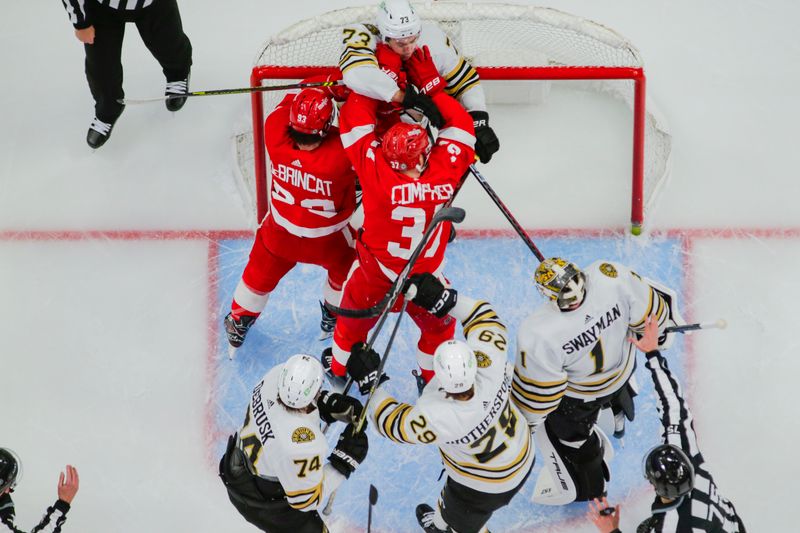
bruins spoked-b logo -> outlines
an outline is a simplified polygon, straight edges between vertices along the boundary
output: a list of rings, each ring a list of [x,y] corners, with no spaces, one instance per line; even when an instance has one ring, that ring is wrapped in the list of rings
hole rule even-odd
[[[616,278],[618,275],[616,268],[612,265],[608,263],[602,263],[599,267],[600,272],[608,277],[612,278]]]
[[[480,351],[475,351],[475,354],[477,362],[477,366],[480,368],[485,368],[489,367],[492,363],[490,357],[486,354]]]
[[[315,435],[312,430],[306,427],[298,427],[292,434],[292,441],[295,443],[304,443],[313,441],[315,439]]]

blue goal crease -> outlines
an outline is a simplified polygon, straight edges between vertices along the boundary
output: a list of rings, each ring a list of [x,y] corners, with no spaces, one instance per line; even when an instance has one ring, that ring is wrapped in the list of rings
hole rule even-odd
[[[242,422],[251,389],[268,369],[298,352],[318,356],[331,341],[318,341],[320,314],[317,302],[321,297],[325,271],[316,266],[298,265],[279,284],[233,362],[227,358],[227,344],[220,320],[215,373],[213,415],[220,439],[214,445],[217,456],[223,454],[226,438]],[[344,516],[357,527],[366,525],[369,484],[375,485],[380,493],[379,511],[373,514],[373,528],[378,532],[416,531],[415,507],[425,501],[433,506],[442,487],[440,458],[436,448],[394,444],[369,429],[370,445],[368,458],[338,491],[333,516]],[[516,327],[533,309],[544,302],[532,283],[532,273],[539,263],[518,237],[478,237],[460,239],[448,246],[445,274],[460,292],[491,302],[510,329],[510,359],[515,352]],[[583,267],[600,258],[619,262],[678,291],[682,309],[688,304],[682,296],[684,271],[681,239],[673,238],[646,241],[624,236],[595,237],[550,237],[537,239],[537,246],[547,254],[564,257]],[[613,438],[615,450],[608,499],[618,502],[645,485],[640,466],[643,454],[658,442],[660,430],[651,380],[640,358],[636,373],[640,391],[636,401],[636,419],[627,426],[624,448]],[[545,526],[557,531],[559,523],[585,515],[586,503],[555,507],[532,504],[531,497],[540,466],[538,461],[523,490],[489,521],[491,531],[531,531]],[[410,372],[415,368],[418,331],[410,320],[403,320],[386,366],[390,391],[400,400],[413,403],[417,397],[416,386]],[[252,242],[249,238],[220,241],[218,263],[217,290],[218,316],[224,317],[229,310],[232,295],[246,263]],[[679,337],[668,354],[679,377],[683,379],[683,342]],[[376,344],[379,350],[387,344],[389,327],[385,328]],[[340,429],[335,427],[330,433],[331,447]]]

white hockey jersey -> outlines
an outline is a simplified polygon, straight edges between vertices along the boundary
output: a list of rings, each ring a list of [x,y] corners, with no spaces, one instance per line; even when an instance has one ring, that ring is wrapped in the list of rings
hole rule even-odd
[[[287,409],[278,402],[278,381],[283,365],[278,365],[269,371],[254,388],[243,425],[239,433],[240,447],[248,458],[254,473],[270,481],[277,481],[283,486],[289,506],[302,511],[317,510],[327,495],[343,481],[344,477],[332,467],[324,463],[328,455],[328,444],[322,431],[318,412],[304,413]]]
[[[394,79],[380,68],[375,53],[376,47],[380,39],[378,28],[369,24],[356,24],[343,28],[343,50],[340,57],[339,66],[342,72],[344,83],[354,92],[388,103],[399,89]],[[445,90],[451,96],[457,99],[467,111],[486,111],[485,95],[476,71],[458,52],[448,37],[436,24],[423,22],[417,43],[418,47],[428,46],[433,60],[440,74],[447,84]]]
[[[478,365],[474,397],[465,401],[448,398],[435,376],[427,385],[415,406],[399,402],[388,394],[383,387],[379,387],[369,405],[369,414],[376,430],[382,435],[398,443],[419,444],[436,444],[439,448],[444,467],[449,477],[459,483],[484,493],[502,493],[513,489],[521,483],[533,465],[535,450],[530,434],[519,411],[510,400],[512,369],[507,360],[507,331],[490,304],[459,295],[458,303],[450,314],[462,322],[466,341],[475,353]]]
[[[675,294],[670,290],[637,274],[621,264],[601,260],[595,262],[584,270],[586,278],[586,294],[584,302],[575,310],[564,312],[548,302],[523,321],[519,329],[512,396],[531,426],[535,426],[549,413],[556,409],[564,395],[589,401],[611,394],[626,384],[635,367],[635,348],[627,339],[631,333],[642,333],[646,316],[656,313],[660,330],[683,321],[677,312]],[[660,348],[665,348],[672,340],[671,334],[660,338]]]

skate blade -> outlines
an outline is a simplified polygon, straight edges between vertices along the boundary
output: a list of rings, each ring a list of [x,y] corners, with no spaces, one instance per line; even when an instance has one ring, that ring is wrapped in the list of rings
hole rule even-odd
[[[230,345],[228,347],[228,357],[230,361],[234,360],[236,353],[239,349]]]
[[[330,339],[333,335],[333,331],[329,332],[323,331],[321,331],[320,335],[318,338],[319,341],[324,341]]]

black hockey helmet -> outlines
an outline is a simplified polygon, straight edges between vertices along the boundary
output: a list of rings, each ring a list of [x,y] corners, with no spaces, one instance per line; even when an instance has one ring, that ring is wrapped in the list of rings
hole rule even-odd
[[[15,487],[20,476],[21,463],[17,455],[12,450],[5,448],[0,448],[0,495],[7,490]]]
[[[651,449],[645,457],[644,468],[645,476],[654,487],[656,493],[662,497],[672,499],[678,498],[690,492],[694,486],[695,470],[690,458],[679,447],[669,444],[662,444]]]

